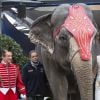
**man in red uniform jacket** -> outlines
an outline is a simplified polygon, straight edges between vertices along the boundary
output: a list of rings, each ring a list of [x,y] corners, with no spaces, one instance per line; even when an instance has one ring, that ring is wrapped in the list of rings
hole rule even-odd
[[[4,50],[2,53],[2,60],[0,64],[0,100],[18,100],[18,96],[16,90],[18,90],[21,94],[21,98],[22,96],[23,100],[26,100],[26,94],[25,87],[22,81],[20,73],[18,66],[16,66],[16,65],[12,63],[12,52],[7,50]]]

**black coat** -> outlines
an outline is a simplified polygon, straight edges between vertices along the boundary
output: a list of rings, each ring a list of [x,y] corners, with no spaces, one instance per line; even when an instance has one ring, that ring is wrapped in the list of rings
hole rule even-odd
[[[22,78],[26,88],[27,96],[43,95],[45,95],[45,91],[47,82],[43,67],[43,66],[40,62],[36,65],[34,66],[30,63],[32,62],[27,62],[29,63],[25,64],[24,68],[23,66],[22,74]]]

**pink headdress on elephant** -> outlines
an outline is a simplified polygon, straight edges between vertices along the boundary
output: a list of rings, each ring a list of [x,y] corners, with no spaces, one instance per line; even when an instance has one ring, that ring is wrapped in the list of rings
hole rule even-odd
[[[90,43],[93,35],[94,29],[95,28],[88,16],[87,16],[85,11],[83,7],[79,5],[74,5],[70,6],[69,10],[69,14],[67,18],[65,20],[64,24],[60,26],[62,27],[59,28],[64,27],[74,36],[74,37],[79,47],[80,55],[81,59],[84,60],[89,60],[91,56]],[[56,36],[58,34],[57,32]]]

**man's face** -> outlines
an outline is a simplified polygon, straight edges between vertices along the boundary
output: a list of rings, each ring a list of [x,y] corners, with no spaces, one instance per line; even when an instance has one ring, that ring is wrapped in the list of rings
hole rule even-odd
[[[31,53],[30,61],[31,60],[33,62],[37,62],[39,57],[38,58],[38,54],[35,52]]]
[[[3,57],[3,61],[4,59],[5,63],[11,63],[12,61],[12,52],[7,51],[7,53],[6,51],[4,56]]]

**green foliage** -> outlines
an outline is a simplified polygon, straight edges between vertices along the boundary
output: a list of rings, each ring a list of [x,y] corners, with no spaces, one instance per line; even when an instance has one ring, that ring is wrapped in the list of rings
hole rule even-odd
[[[23,55],[22,51],[23,51],[18,43],[16,43],[13,39],[6,35],[0,34],[0,51],[3,49],[11,50],[13,53],[13,57],[17,64],[19,64],[21,68],[22,68],[25,63],[26,63],[27,59],[27,57]],[[0,57],[1,59],[1,55]]]

